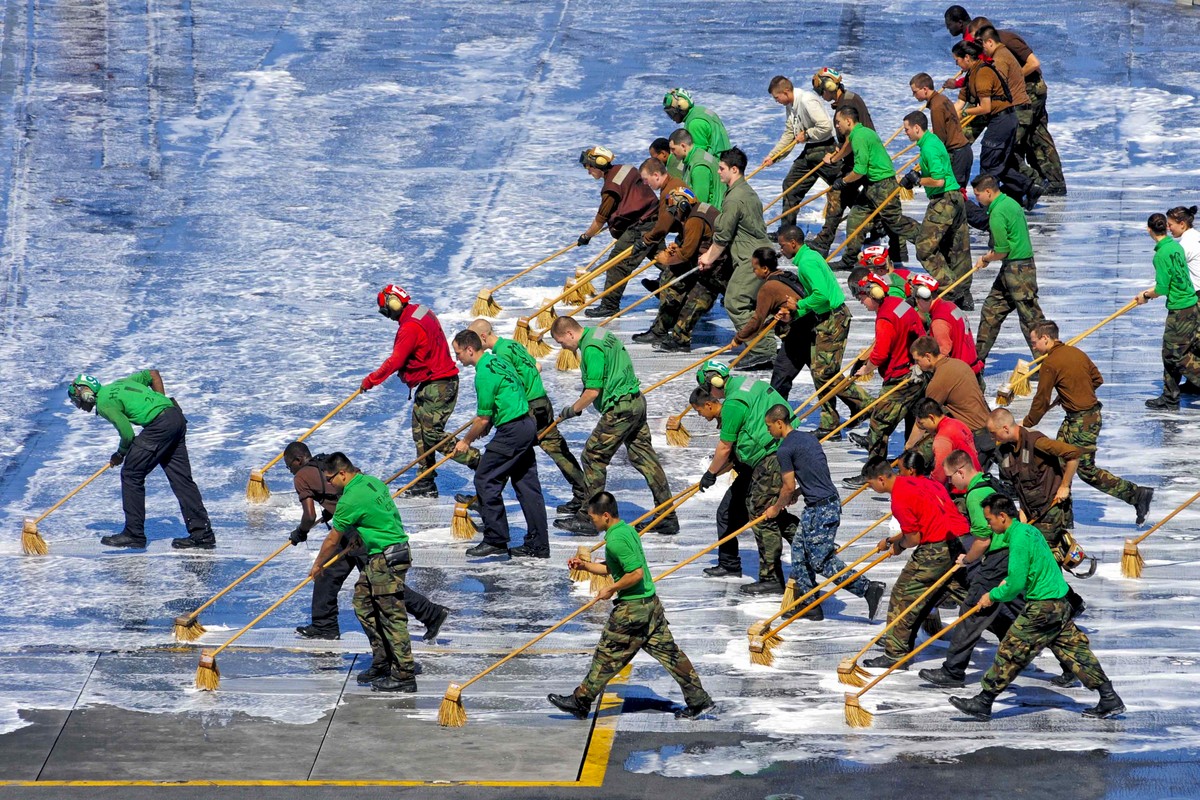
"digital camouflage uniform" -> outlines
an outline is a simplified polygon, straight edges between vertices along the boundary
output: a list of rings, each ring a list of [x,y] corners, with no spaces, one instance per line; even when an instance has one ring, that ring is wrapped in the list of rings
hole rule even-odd
[[[1134,505],[1139,486],[1095,465],[1095,451],[1102,424],[1102,405],[1098,403],[1093,408],[1078,412],[1068,412],[1061,425],[1057,435],[1058,439],[1083,451],[1079,459],[1077,470],[1078,476],[1089,485],[1128,504]]]
[[[615,603],[594,654],[590,671],[574,695],[583,702],[590,704],[603,690],[608,681],[627,665],[639,651],[643,651],[657,660],[680,686],[688,706],[694,708],[709,704],[710,700],[691,661],[673,640],[663,607],[657,595],[646,598]]]
[[[797,597],[805,594],[815,587],[817,574],[828,578],[846,567],[845,563],[837,555],[835,538],[840,525],[841,515],[841,503],[836,497],[826,502],[807,506],[801,511],[799,531],[792,540],[790,580],[794,581]],[[860,576],[857,580],[846,586],[846,590],[859,597],[864,596],[869,584],[867,576]]]
[[[409,565],[389,567],[381,553],[369,557],[354,588],[353,605],[357,617],[371,644],[373,664],[390,664],[393,677],[400,679],[414,678],[414,664],[407,624],[407,610],[404,602],[405,576]]]
[[[917,258],[942,287],[946,287],[971,270],[969,231],[966,219],[965,201],[959,190],[946,191],[930,200],[915,242]],[[947,298],[956,303],[960,298],[970,295],[971,280],[967,279],[955,289]]]
[[[1031,341],[1032,327],[1045,317],[1038,302],[1038,287],[1034,259],[1004,260],[989,294],[982,305],[976,343],[978,357],[985,361],[993,346],[1004,321],[1013,311],[1017,312],[1021,330],[1027,342]]]
[[[918,545],[901,571],[890,593],[887,624],[891,625],[912,602],[951,569],[960,550],[945,541]],[[909,653],[914,647],[917,632],[924,621],[947,596],[961,604],[965,598],[965,585],[959,575],[945,583],[941,589],[927,597],[925,601],[903,617],[884,637],[883,642],[887,656],[898,659]]]
[[[414,394],[411,415],[412,436],[419,454],[433,447],[446,436],[445,425],[455,408],[458,394],[458,378],[426,382],[420,385]],[[479,462],[480,454],[478,448],[472,448],[466,453],[453,459],[474,469]],[[453,452],[456,442],[452,437],[437,448],[443,455]],[[438,459],[433,453],[423,458],[420,466],[422,470],[432,467]],[[436,476],[435,472],[429,475],[430,480]]]
[[[998,693],[1004,690],[1033,660],[1041,650],[1048,647],[1061,664],[1070,668],[1088,689],[1096,690],[1108,679],[1090,647],[1088,638],[1071,620],[1073,613],[1071,602],[1065,597],[1060,599],[1027,601],[1024,609],[1009,629],[997,650],[994,662],[982,678],[980,687],[985,691]]]

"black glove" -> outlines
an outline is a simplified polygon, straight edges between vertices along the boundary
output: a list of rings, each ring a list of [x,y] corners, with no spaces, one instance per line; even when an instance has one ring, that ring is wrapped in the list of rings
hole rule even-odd
[[[577,246],[582,247],[587,246],[592,238],[586,234],[584,235],[580,235],[577,240]]]
[[[109,462],[110,466],[115,467],[121,465],[125,457],[122,453],[118,452],[114,452],[110,457],[110,461]]]
[[[564,406],[560,413],[560,418],[563,420],[568,420],[580,416],[582,412],[576,410],[573,404],[569,404]]]
[[[307,541],[308,535],[307,531],[302,530],[301,528],[297,527],[290,533],[288,538],[292,545],[298,545],[303,542]]]
[[[717,475],[707,470],[702,476],[699,482],[700,491],[702,492],[716,484]]]
[[[632,255],[639,256],[646,252],[650,248],[650,244],[646,242],[642,239],[638,239],[632,246]]]
[[[839,192],[843,190],[847,185],[844,177],[838,177],[833,183],[829,189],[834,192]]]
[[[855,361],[853,362],[849,371],[849,376],[852,377],[864,366],[865,362],[861,359],[855,359]]]
[[[904,175],[900,181],[900,186],[906,189],[912,190],[918,185],[921,176],[915,171],[910,171]]]

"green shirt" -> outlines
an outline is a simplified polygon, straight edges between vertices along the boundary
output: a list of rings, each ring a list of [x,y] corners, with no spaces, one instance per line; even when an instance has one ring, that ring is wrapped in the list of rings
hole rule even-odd
[[[699,105],[693,105],[689,110],[683,121],[683,126],[691,134],[695,146],[708,152],[715,157],[719,157],[723,153],[731,148],[731,143],[724,124],[716,114]]]
[[[866,177],[868,181],[877,182],[896,176],[891,156],[884,146],[878,134],[861,123],[857,123],[848,136],[854,158],[853,172]]]
[[[997,253],[1004,254],[1004,260],[1033,259],[1033,252],[1024,211],[1014,198],[1000,192],[988,207],[989,228],[993,239],[992,249]]]
[[[614,582],[618,581],[626,575],[640,568],[643,572],[641,580],[628,588],[618,591],[617,600],[631,600],[651,597],[655,595],[655,589],[639,535],[633,526],[623,521],[617,521],[605,532],[605,563]]]
[[[768,238],[764,219],[761,199],[744,178],[740,177],[728,188],[718,217],[714,225],[713,241],[724,247],[728,247],[735,269],[739,267],[749,268],[754,250],[760,247],[774,247],[774,243]]]
[[[513,366],[525,389],[526,399],[532,401],[547,395],[536,360],[530,355],[526,348],[512,340],[498,337],[492,349],[493,353]]]
[[[1068,586],[1044,536],[1038,529],[1028,524],[1014,520],[1003,534],[993,534],[989,552],[1007,546],[1009,550],[1008,571],[1004,583],[988,592],[994,602],[1008,602],[1023,594],[1027,601],[1060,599],[1068,593]]]
[[[499,426],[520,418],[529,413],[529,407],[524,386],[514,367],[507,361],[490,353],[484,353],[475,366],[475,386],[477,398],[477,416],[491,418],[493,425]]]
[[[926,196],[931,199],[939,196],[948,191],[955,191],[961,189],[954,175],[949,154],[943,142],[931,131],[926,131],[918,141],[920,156],[919,164],[922,177],[945,180],[944,186],[940,187],[925,186]]]
[[[358,531],[368,555],[378,554],[391,545],[408,541],[399,512],[385,484],[376,477],[357,472],[346,484],[338,501],[333,518],[330,523],[333,529],[344,533],[351,527]]]
[[[127,454],[135,435],[132,425],[144,426],[150,423],[165,409],[173,405],[171,399],[151,389],[152,378],[149,370],[144,370],[123,379],[101,386],[97,394],[95,410],[97,414],[112,423],[120,435],[119,454]]]
[[[580,341],[580,351],[581,371],[584,389],[598,389],[600,393],[593,406],[601,413],[608,411],[616,404],[618,398],[639,393],[641,388],[628,353],[618,337],[610,331],[598,332],[598,328],[585,328]]]
[[[683,163],[683,179],[692,190],[700,203],[708,203],[720,211],[726,190],[718,175],[719,162],[715,156],[695,145],[689,152]]]
[[[906,283],[905,279],[897,273],[893,272],[887,275],[890,286],[888,290],[887,295],[891,297],[895,297],[902,300],[907,300]]]
[[[991,539],[993,535],[983,511],[982,502],[991,495],[995,494],[996,490],[989,480],[986,473],[979,473],[969,483],[966,495],[966,503],[971,535],[981,539]]]
[[[1155,245],[1153,260],[1156,281],[1154,292],[1165,297],[1167,310],[1180,310],[1197,305],[1196,291],[1192,285],[1185,252],[1179,242],[1168,235],[1159,240]]]
[[[803,243],[792,260],[797,269],[798,278],[808,295],[797,302],[795,317],[799,318],[808,313],[820,315],[841,307],[845,304],[845,294],[824,257]]]
[[[750,468],[756,467],[764,457],[775,452],[780,442],[771,436],[766,424],[765,415],[768,409],[777,404],[787,404],[786,400],[763,379],[744,380],[731,380],[727,385],[720,418],[720,441],[733,445],[736,460]]]

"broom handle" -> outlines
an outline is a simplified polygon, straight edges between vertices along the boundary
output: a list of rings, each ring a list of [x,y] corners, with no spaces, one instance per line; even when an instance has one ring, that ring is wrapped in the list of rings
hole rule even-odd
[[[425,458],[435,452],[439,448],[451,439],[455,438],[472,424],[473,420],[469,420],[454,431],[447,434],[433,446],[422,453],[415,459],[388,478],[384,483],[389,484],[398,478],[406,471],[419,463]]]
[[[818,399],[837,379],[848,377],[844,375],[845,367],[829,379],[796,407],[794,413],[798,413],[804,407]],[[865,360],[869,355],[873,346],[868,346],[859,355],[856,360]],[[818,407],[828,401],[828,396],[816,404]]]
[[[1066,344],[1073,345],[1095,332],[1100,328],[1131,310],[1137,306],[1136,301],[1131,301],[1124,306],[1106,317],[1098,323],[1072,338],[1067,340]],[[1049,354],[1043,354],[1035,359],[1028,372],[1027,375],[1031,375],[1041,368],[1042,363]]]
[[[250,629],[298,592],[314,579],[310,574],[301,582],[244,626],[232,637],[210,653],[208,655],[214,658]],[[323,568],[329,567],[345,555],[350,548],[346,548],[336,554],[324,564]]]
[[[889,511],[858,534],[846,542],[834,551],[835,555],[840,553],[859,540],[868,533],[882,524],[892,516],[892,512]]]
[[[400,494],[417,483],[453,457],[453,451],[439,460],[433,465],[420,472],[413,480],[401,487],[391,494],[394,500]]]
[[[588,272],[583,276],[576,278],[576,283],[584,282],[592,279],[612,265],[628,256],[633,251],[631,246],[616,256],[610,259],[600,266]],[[574,285],[572,288],[566,290],[552,300],[546,303],[526,318],[526,319],[535,317],[543,312],[551,309],[564,298],[575,291]]]
[[[846,238],[830,255],[827,259],[827,263],[831,262],[855,237],[865,229],[868,225],[883,209],[892,199],[898,196],[903,187],[898,185],[895,189],[865,217],[861,224],[857,227]],[[898,171],[902,171],[910,166],[918,160],[918,155],[900,167]]]
[[[746,357],[756,345],[774,329],[778,322],[777,319],[772,318],[769,323],[765,326],[750,340],[745,345],[743,351],[730,362],[729,369],[732,370],[742,359]]]
[[[35,525],[41,522],[53,512],[60,507],[76,494],[96,479],[113,465],[110,462],[106,464],[53,505],[34,520]]]
[[[629,524],[634,525],[653,514],[659,515],[638,533],[639,537],[642,537],[670,514],[675,512],[680,506],[699,491],[699,484],[694,484],[683,492],[635,520]],[[595,552],[606,544],[603,540],[592,547],[589,552]]]
[[[617,240],[613,239],[609,244],[605,245],[598,254],[585,265],[582,269],[585,274],[591,271],[596,263],[615,246]]]
[[[890,144],[893,140],[897,138],[899,134],[903,132],[905,126],[901,125],[897,130],[888,140],[883,143],[885,147]],[[929,102],[927,101],[920,107],[922,111],[926,110],[929,106]],[[955,80],[964,73],[961,69],[951,80]],[[938,94],[942,94],[943,89],[939,88],[933,93]]]
[[[732,360],[729,366],[731,370],[752,350],[754,346],[774,328],[779,320],[772,319],[755,337],[746,344],[742,352]],[[713,357],[733,347],[736,342],[732,342],[710,354],[701,361],[696,363],[652,386],[651,389],[656,388],[660,385],[673,379],[709,360]],[[690,404],[676,417],[680,420],[687,415],[692,408]]]
[[[653,384],[642,392],[645,394],[654,390],[686,373],[695,369],[707,361],[729,350],[735,346],[733,341],[706,355],[698,360]]]
[[[1144,533],[1136,538],[1132,540],[1134,545],[1140,544],[1145,539],[1198,499],[1200,499],[1200,490],[1182,504],[1176,508],[1160,521]]]
[[[864,561],[875,554],[869,550],[853,562],[844,566],[841,570],[826,578],[803,595],[796,598],[787,606],[782,608],[763,622],[767,626],[789,610],[813,596],[827,585],[836,581],[848,572],[852,571]]]
[[[881,395],[873,401],[865,406],[858,412],[841,424],[819,441],[824,443],[837,434],[883,400],[889,397],[900,389],[907,385],[911,380],[911,375],[902,380],[889,390]]]
[[[285,550],[293,546],[291,542],[287,541],[273,552],[238,578],[192,612],[186,616],[189,621],[193,621],[205,610],[235,587]]]
[[[965,620],[982,609],[982,604],[977,604],[953,622],[945,626],[939,631],[931,636],[924,642],[876,677],[854,696],[859,698],[892,672],[911,660],[921,651]]]
[[[915,608],[952,577],[961,565],[956,563],[946,573],[914,600],[874,637],[854,656],[853,661],[857,662],[862,657],[906,616]]]
[[[611,293],[624,286],[630,281],[654,265],[654,261],[648,261],[634,270],[627,276],[611,286],[608,287],[576,307],[570,313],[572,316],[581,310],[591,305],[607,296]],[[541,338],[548,330],[538,334],[536,338]]]
[[[340,411],[363,391],[361,387],[334,408],[320,420],[295,440],[302,442],[309,436]],[[260,469],[264,473],[277,463],[283,458],[284,453],[282,452],[277,455]]]
[[[793,622],[799,619],[812,608],[818,606],[831,596],[841,589],[857,580],[867,572],[893,555],[890,549],[880,555],[868,565],[836,585],[833,589],[830,590],[775,628],[766,632],[762,635],[763,639],[773,638]],[[797,600],[789,609],[794,607],[801,601]],[[868,557],[873,553],[867,552]]]
[[[767,158],[771,159],[773,162],[785,156],[796,146],[797,142],[794,140],[777,151],[769,154]],[[747,180],[753,177],[768,165],[762,164],[745,176]]]
[[[646,302],[676,283],[685,279],[699,270],[699,266],[692,269],[662,285],[658,289],[643,297],[601,322],[598,327],[604,327],[614,320],[617,319],[638,306]]]
[[[707,546],[652,579],[656,583],[698,559],[739,535],[766,520],[766,515],[762,514],[752,520],[736,530]]]
[[[572,249],[578,246],[578,242],[574,242],[550,255],[535,263],[529,267],[517,273],[511,277],[487,290],[488,294],[494,293],[517,280],[542,265],[563,255]]]
[[[795,212],[831,191],[831,187],[829,187],[816,194],[812,195],[797,205],[782,212],[765,223],[767,227],[773,224],[789,214]]]
[[[782,199],[802,182],[811,176],[824,166],[824,162],[819,163],[788,187],[781,193],[774,198],[768,203],[763,206],[763,211],[766,211]]]
[[[849,502],[869,488],[869,484],[865,483],[853,492],[841,503],[842,507],[845,507]],[[899,456],[891,462],[890,466],[894,467],[899,464],[903,456],[904,455]]]
[[[560,416],[556,418],[542,430],[538,433],[536,441],[539,443],[562,422],[564,418]]]

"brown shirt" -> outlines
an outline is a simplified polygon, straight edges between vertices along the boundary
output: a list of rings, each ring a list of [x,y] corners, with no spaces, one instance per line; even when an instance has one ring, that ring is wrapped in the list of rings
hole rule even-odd
[[[960,93],[960,99],[967,102],[968,106],[976,104],[983,98],[991,98],[991,114],[1011,108],[1012,103],[1005,99],[1005,92],[998,75],[1004,73],[993,66],[980,61],[969,72],[967,81]]]
[[[1030,101],[1025,85],[1025,78],[1022,73],[1020,64],[1011,51],[1001,43],[993,54],[993,62],[995,66],[1005,78],[1012,96],[1014,106],[1028,105]]]
[[[948,151],[953,151],[969,145],[963,132],[959,113],[951,100],[943,92],[934,95],[928,102],[932,128],[936,137],[942,141]]]
[[[677,188],[687,188],[687,184],[678,178],[668,175],[666,182],[659,194],[658,203],[658,214],[655,226],[650,231],[643,235],[643,239],[647,244],[652,245],[662,241],[673,230],[679,230],[681,227],[667,207],[667,200],[671,192]]]
[[[341,493],[331,484],[325,480],[322,470],[314,463],[310,462],[299,469],[293,477],[295,489],[300,502],[310,499],[331,516],[336,509],[338,497]]]
[[[986,428],[990,410],[980,388],[975,374],[969,365],[959,359],[946,357],[939,361],[925,390],[925,396],[938,401],[946,411],[949,416],[963,422],[973,433]]]
[[[865,127],[875,130],[872,120],[866,105],[860,96],[850,91],[844,91],[841,96],[831,102],[831,107],[835,115],[838,110],[844,107],[852,107],[858,112],[859,122]],[[837,133],[836,140],[840,143],[845,142],[845,138],[841,133]]]
[[[1022,424],[1026,428],[1036,425],[1051,408],[1051,395],[1057,389],[1058,395],[1055,404],[1059,404],[1068,412],[1078,412],[1092,408],[1099,402],[1094,390],[1103,384],[1103,379],[1096,366],[1084,352],[1073,346],[1058,342],[1042,361],[1038,387],[1029,412]]]
[[[1008,48],[1019,64],[1023,70],[1029,58],[1033,55],[1033,51],[1019,34],[1011,30],[998,30],[997,32],[1003,45]],[[1026,82],[1036,82],[1044,78],[1039,67],[1024,77]]]
[[[789,299],[800,300],[800,296],[783,281],[768,279],[759,287],[756,298],[756,307],[753,315],[738,331],[735,338],[741,341],[747,341],[755,336],[772,316],[776,313],[785,301]]]

